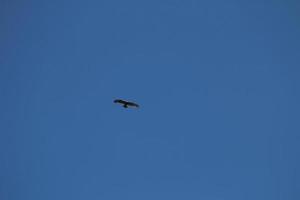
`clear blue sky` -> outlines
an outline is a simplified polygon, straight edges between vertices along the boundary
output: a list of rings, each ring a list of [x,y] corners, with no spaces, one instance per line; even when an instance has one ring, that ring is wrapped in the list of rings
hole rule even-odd
[[[189,0],[153,0],[149,1],[93,0],[82,1],[54,0],[49,1],[33,0],[24,1],[12,0],[2,0],[0,4],[0,152],[0,200],[154,200],[296,200],[300,199],[300,105],[300,39],[300,4],[298,0],[205,1]],[[140,109],[124,109],[112,103],[116,97],[135,101],[141,105]]]

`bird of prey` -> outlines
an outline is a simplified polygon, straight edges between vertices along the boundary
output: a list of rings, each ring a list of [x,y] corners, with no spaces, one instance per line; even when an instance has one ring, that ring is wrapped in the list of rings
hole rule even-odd
[[[115,99],[117,100],[114,100],[114,103],[124,104],[123,105],[124,108],[128,108],[130,106],[138,108],[140,106],[138,104],[131,102],[119,99]]]

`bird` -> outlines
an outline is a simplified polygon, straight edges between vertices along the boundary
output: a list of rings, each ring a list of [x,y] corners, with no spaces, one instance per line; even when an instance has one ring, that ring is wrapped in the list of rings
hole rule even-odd
[[[114,100],[114,103],[124,104],[123,105],[124,108],[128,108],[129,106],[139,108],[139,105],[133,102],[126,101],[121,99],[118,99]]]

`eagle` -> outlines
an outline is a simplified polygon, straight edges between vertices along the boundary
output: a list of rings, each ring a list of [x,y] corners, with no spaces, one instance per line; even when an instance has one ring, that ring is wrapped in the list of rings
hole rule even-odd
[[[121,99],[118,99],[114,100],[114,103],[124,104],[123,105],[124,108],[128,108],[130,106],[134,107],[139,108],[139,105],[133,102],[126,101]]]

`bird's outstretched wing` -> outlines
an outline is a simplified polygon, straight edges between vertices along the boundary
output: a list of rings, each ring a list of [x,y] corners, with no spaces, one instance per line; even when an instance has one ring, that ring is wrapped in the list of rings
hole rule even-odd
[[[131,102],[127,102],[127,105],[130,106],[137,107],[138,109],[139,105],[138,104]]]
[[[127,102],[123,100],[119,99],[115,99],[117,100],[114,100],[114,103],[126,104]]]

